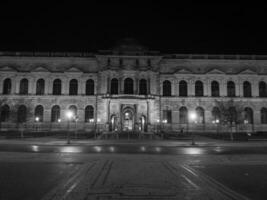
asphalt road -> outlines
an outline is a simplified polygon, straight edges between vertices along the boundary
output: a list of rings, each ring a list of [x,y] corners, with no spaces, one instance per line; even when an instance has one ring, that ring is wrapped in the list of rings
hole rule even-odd
[[[144,146],[136,144],[130,145],[73,146],[19,145],[0,145],[0,200],[59,200],[63,199],[68,200],[115,199],[194,199],[207,200],[248,199],[263,200],[267,199],[266,187],[267,179],[267,159],[265,147],[173,147]]]

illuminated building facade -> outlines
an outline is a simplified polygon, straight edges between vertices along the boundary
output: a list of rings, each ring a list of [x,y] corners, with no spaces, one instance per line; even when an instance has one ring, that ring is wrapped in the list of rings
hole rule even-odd
[[[244,108],[244,124],[239,126],[239,130],[264,131],[267,127],[267,56],[207,55],[186,55],[176,54],[166,55],[155,51],[151,51],[133,41],[128,39],[119,44],[111,50],[101,51],[95,54],[85,53],[16,53],[4,52],[0,53],[0,83],[1,105],[1,130],[15,130],[21,125],[25,128],[31,130],[37,128],[42,131],[63,130],[68,127],[68,120],[65,113],[70,109],[74,114],[69,123],[70,128],[76,128],[82,131],[91,131],[97,128],[101,131],[138,131],[151,132],[160,129],[178,131],[182,129],[198,131],[216,132],[220,118],[215,102],[232,100]],[[188,118],[190,111],[196,111],[197,117],[192,124]]]

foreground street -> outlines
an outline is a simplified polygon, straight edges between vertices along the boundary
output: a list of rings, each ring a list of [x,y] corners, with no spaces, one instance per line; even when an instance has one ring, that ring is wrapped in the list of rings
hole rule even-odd
[[[264,187],[267,181],[267,148],[259,145],[254,147],[214,146],[205,147],[201,146],[182,146],[178,147],[170,146],[154,146],[142,144],[122,145],[94,145],[90,146],[82,145],[74,145],[70,146],[64,145],[36,145],[14,144],[8,145],[1,144],[0,151],[0,185],[1,191],[0,200],[20,199],[34,200],[38,199],[47,200],[56,200],[67,199],[71,200],[108,199],[231,199],[267,199],[267,195]]]

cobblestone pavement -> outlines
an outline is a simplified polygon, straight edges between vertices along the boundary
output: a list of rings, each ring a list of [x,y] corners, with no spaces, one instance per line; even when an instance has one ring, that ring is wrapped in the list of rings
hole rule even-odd
[[[232,155],[180,155],[176,156],[166,155],[138,155],[116,154],[73,154],[19,153],[10,153],[0,152],[0,163],[8,161],[18,163],[22,162],[37,163],[73,163],[71,164],[79,163],[77,169],[70,175],[58,182],[57,186],[44,195],[42,200],[80,200],[103,199],[199,199],[214,199],[218,200],[223,199],[248,199],[248,198],[236,192],[214,179],[201,172],[196,166],[211,164],[242,165],[252,165],[256,164],[267,165],[266,155],[250,155],[246,156]]]

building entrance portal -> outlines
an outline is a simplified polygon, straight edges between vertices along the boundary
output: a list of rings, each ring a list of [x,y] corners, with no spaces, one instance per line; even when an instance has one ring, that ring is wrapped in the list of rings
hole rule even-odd
[[[134,114],[132,109],[125,109],[123,113],[122,120],[122,130],[125,131],[133,131],[134,127]]]

